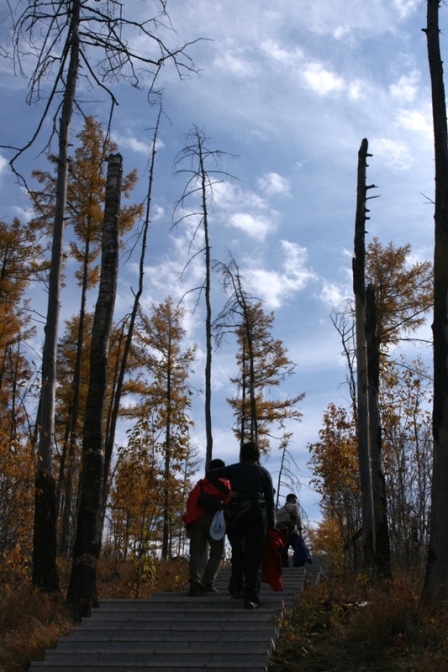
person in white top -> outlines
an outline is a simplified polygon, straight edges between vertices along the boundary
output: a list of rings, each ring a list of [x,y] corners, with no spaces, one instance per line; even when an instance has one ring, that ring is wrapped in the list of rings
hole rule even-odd
[[[280,529],[287,528],[289,533],[288,541],[282,552],[282,563],[284,567],[289,567],[288,552],[290,547],[294,550],[298,536],[302,533],[302,524],[299,507],[297,503],[297,498],[295,494],[292,493],[287,495],[285,505],[277,511],[277,527]]]

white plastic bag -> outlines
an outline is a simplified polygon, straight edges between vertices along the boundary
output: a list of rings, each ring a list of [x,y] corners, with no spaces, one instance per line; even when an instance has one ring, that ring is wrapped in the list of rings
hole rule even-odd
[[[215,513],[211,523],[210,530],[210,535],[213,539],[218,540],[222,539],[224,537],[226,530],[226,524],[224,516],[224,509],[220,509]]]

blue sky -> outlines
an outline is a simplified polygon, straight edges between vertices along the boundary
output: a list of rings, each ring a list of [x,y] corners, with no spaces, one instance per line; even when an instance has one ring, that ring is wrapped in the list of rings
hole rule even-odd
[[[183,176],[173,174],[173,161],[193,123],[205,132],[209,147],[235,155],[224,159],[221,167],[238,178],[217,185],[211,217],[212,257],[226,262],[228,249],[236,257],[250,291],[265,301],[265,310],[275,310],[274,337],[282,339],[298,369],[281,389],[288,397],[304,391],[302,423],[291,426],[295,438],[290,448],[299,467],[300,502],[311,521],[319,517],[318,498],[309,485],[308,443],[317,440],[324,410],[331,401],[345,406],[348,401],[340,340],[328,316],[351,296],[357,157],[362,138],[369,140],[368,183],[377,185],[368,224],[367,242],[375,236],[383,243],[411,244],[413,260],[432,259],[433,249],[433,160],[432,122],[425,33],[426,5],[419,0],[278,0],[274,3],[263,0],[170,0],[167,7],[175,33],[165,28],[160,35],[173,46],[202,37],[188,51],[199,73],[180,81],[174,69],[166,65],[157,84],[163,88],[164,117],[160,131],[153,199],[154,206],[145,278],[144,304],[162,301],[168,291],[178,299],[202,277],[201,261],[192,265],[182,284],[178,278],[186,262],[191,230],[184,226],[171,230],[173,205],[184,187]],[[113,136],[124,159],[125,172],[137,167],[141,179],[134,198],[143,200],[147,182],[146,167],[154,117],[144,93],[122,84],[113,88],[119,102],[113,121]],[[0,57],[1,144],[19,144],[29,139],[39,111],[25,105],[26,80],[14,74],[10,60]],[[213,356],[213,408],[214,454],[231,462],[237,458],[237,446],[231,430],[233,418],[224,398],[230,394],[228,380],[234,371],[234,344],[230,341]],[[9,171],[7,151],[0,151],[0,218],[30,217],[28,199]],[[185,319],[189,338],[201,344],[193,384],[203,388],[204,352],[203,345],[204,315],[202,305]],[[136,287],[136,259],[122,260],[117,315],[126,311],[132,300],[131,287]],[[106,122],[108,109],[104,94],[82,91],[85,111]],[[45,133],[19,164],[24,173],[47,164],[40,152],[45,144]],[[196,424],[192,439],[204,454],[203,400],[198,394],[192,407]],[[133,0],[125,5],[132,9],[134,21],[147,16],[153,3]],[[62,304],[63,317],[71,316],[70,259]],[[4,0],[0,4],[2,46],[7,48],[7,11]],[[275,445],[266,465],[277,478],[278,452]],[[215,277],[213,313],[218,314],[223,302]],[[441,27],[448,23],[448,11],[441,7]],[[77,132],[83,119],[75,117],[72,131]],[[442,52],[446,49],[446,34],[441,32]],[[417,352],[429,360],[428,350]],[[132,42],[144,51],[147,44]]]

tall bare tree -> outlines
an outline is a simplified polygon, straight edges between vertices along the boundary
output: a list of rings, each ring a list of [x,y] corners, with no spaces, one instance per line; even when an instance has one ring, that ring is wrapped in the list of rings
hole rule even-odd
[[[432,98],[435,162],[435,197],[434,296],[433,338],[434,386],[433,419],[434,450],[430,534],[425,582],[425,595],[428,600],[446,600],[448,593],[448,489],[446,485],[448,474],[448,314],[447,310],[448,278],[448,143],[446,102],[442,60],[440,50],[439,8],[441,4],[441,0],[427,0],[427,20],[426,33]]]
[[[372,567],[374,559],[374,521],[368,425],[368,397],[366,343],[365,332],[365,227],[367,216],[366,200],[367,196],[366,173],[368,150],[368,139],[363,139],[358,154],[357,197],[353,267],[353,288],[355,299],[356,340],[357,382],[357,416],[359,465],[362,501],[363,542],[366,566]]]
[[[371,462],[375,550],[375,567],[378,575],[385,578],[391,576],[391,560],[387,510],[387,505],[385,479],[383,470],[381,421],[379,404],[380,386],[380,343],[379,332],[376,318],[375,289],[374,284],[369,284],[366,289],[366,323],[365,327],[367,354],[369,435]]]
[[[160,106],[158,112],[152,140],[152,144],[149,167],[148,187],[146,201],[146,211],[143,226],[141,232],[141,248],[139,266],[138,288],[134,295],[133,307],[128,321],[122,357],[118,365],[117,379],[114,388],[112,402],[107,425],[104,484],[104,510],[106,505],[109,489],[110,467],[112,458],[122,392],[133,336],[135,323],[137,316],[144,284],[144,268],[147,249],[147,241],[151,217],[152,192],[154,177],[157,140],[162,112],[162,106]]]
[[[17,175],[16,161],[37,139],[48,117],[53,116],[52,137],[57,134],[58,150],[58,170],[46,324],[42,368],[42,382],[39,412],[38,461],[36,473],[36,503],[35,540],[33,556],[33,584],[50,591],[59,589],[56,566],[55,487],[52,471],[56,380],[56,352],[60,306],[61,276],[69,159],[70,129],[79,78],[84,77],[87,85],[108,92],[111,103],[111,113],[117,101],[109,86],[123,78],[137,87],[144,71],[152,89],[159,70],[166,61],[171,60],[180,73],[183,68],[191,69],[191,63],[185,55],[186,45],[179,48],[168,48],[157,35],[157,27],[166,15],[166,0],[155,3],[160,9],[155,17],[140,22],[123,16],[123,4],[115,0],[93,3],[88,0],[29,0],[17,19],[12,12],[14,23],[13,40],[16,66],[22,74],[26,74],[28,61],[34,57],[34,69],[29,79],[28,104],[44,100],[43,110],[31,139],[20,148],[9,147],[15,152],[10,164]],[[146,38],[147,52],[133,48],[132,38],[136,33]],[[46,79],[50,81],[49,90],[45,86]],[[59,123],[56,129],[56,119],[60,113]]]
[[[82,466],[80,478],[80,500],[71,574],[67,597],[68,602],[72,605],[76,619],[90,615],[92,606],[97,606],[96,589],[96,565],[101,547],[102,527],[104,468],[104,411],[108,372],[109,345],[115,301],[118,271],[118,239],[122,170],[122,158],[120,154],[109,155],[107,177],[105,210],[102,243],[101,276],[98,299],[96,306],[92,334],[89,383],[84,424],[82,452]]]
[[[206,463],[206,469],[212,457],[213,443],[211,407],[212,334],[211,275],[211,252],[209,215],[213,197],[214,187],[221,182],[224,177],[229,177],[228,173],[219,169],[220,160],[227,154],[223,151],[210,149],[204,132],[194,125],[192,129],[186,136],[186,144],[177,155],[175,163],[175,173],[187,175],[187,181],[180,198],[175,205],[174,212],[175,226],[192,218],[194,222],[194,230],[190,246],[197,245],[197,249],[193,253],[187,265],[197,256],[203,253],[205,261],[205,273],[204,280],[201,286],[194,289],[204,294],[206,309],[205,327],[206,341],[205,388]],[[195,197],[199,197],[200,201],[199,207],[178,216],[181,209],[185,209],[188,203]]]
[[[241,412],[239,429],[240,447],[247,440],[258,442],[258,421],[256,409],[256,403],[254,347],[254,329],[253,318],[256,305],[260,306],[260,301],[247,292],[236,260],[231,256],[230,262],[226,264],[219,262],[214,263],[219,270],[224,291],[229,297],[225,305],[215,321],[214,326],[218,345],[228,332],[235,333],[238,329],[245,334],[243,338],[245,346],[242,350],[241,359],[241,378],[240,383],[241,389],[242,407],[247,405],[246,401],[248,396],[250,410],[249,414]]]

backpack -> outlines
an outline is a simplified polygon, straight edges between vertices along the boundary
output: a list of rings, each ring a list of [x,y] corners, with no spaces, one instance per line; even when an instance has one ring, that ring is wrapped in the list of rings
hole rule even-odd
[[[276,515],[276,525],[279,529],[287,527],[290,531],[294,530],[296,522],[296,517],[292,515],[286,508],[285,506],[284,506],[277,510]]]
[[[214,514],[218,511],[224,508],[224,504],[222,500],[217,496],[206,492],[203,488],[203,481],[202,478],[199,482],[199,493],[197,499],[197,505],[205,511]]]

